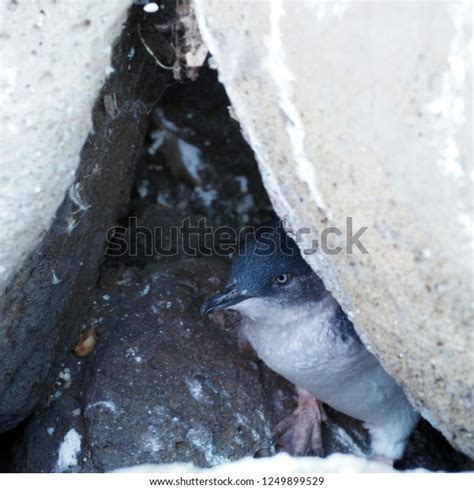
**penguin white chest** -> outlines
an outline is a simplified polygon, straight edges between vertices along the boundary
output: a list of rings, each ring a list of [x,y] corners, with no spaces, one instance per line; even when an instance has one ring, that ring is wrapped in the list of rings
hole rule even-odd
[[[324,367],[334,354],[335,344],[330,322],[332,311],[322,304],[319,310],[315,310],[315,304],[288,308],[273,307],[272,302],[261,298],[244,301],[239,309],[244,316],[243,325],[244,334],[260,357],[269,367],[295,383],[302,379],[306,374],[314,378],[314,374]]]

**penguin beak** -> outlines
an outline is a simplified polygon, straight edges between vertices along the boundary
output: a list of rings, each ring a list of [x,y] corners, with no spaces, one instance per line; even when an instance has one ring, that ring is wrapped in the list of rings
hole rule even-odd
[[[225,309],[232,308],[232,306],[250,297],[249,295],[244,292],[238,290],[234,284],[226,287],[224,291],[218,293],[207,300],[203,304],[200,310],[202,315],[206,315],[214,311],[219,310]]]

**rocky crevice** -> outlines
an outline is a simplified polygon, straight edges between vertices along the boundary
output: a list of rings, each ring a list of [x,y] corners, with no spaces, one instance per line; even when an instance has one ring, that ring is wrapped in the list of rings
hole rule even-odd
[[[100,472],[142,463],[192,462],[199,466],[209,466],[247,456],[266,456],[280,450],[273,436],[274,426],[295,407],[293,388],[263,365],[251,352],[241,350],[235,331],[239,317],[221,313],[205,319],[198,314],[202,301],[225,284],[229,261],[227,257],[187,256],[169,232],[188,218],[195,224],[203,217],[211,226],[230,226],[239,229],[248,224],[261,224],[275,216],[262,183],[254,155],[242,136],[238,122],[233,119],[229,101],[215,71],[204,65],[196,82],[177,84],[141,50],[135,26],[145,20],[140,10],[134,10],[121,40],[116,73],[107,84],[95,108],[95,130],[84,150],[84,167],[79,170],[78,185],[57,216],[64,224],[83,202],[90,206],[72,234],[61,237],[61,248],[50,246],[59,239],[59,224],[46,239],[40,261],[47,271],[40,275],[34,266],[31,273],[31,293],[47,299],[53,286],[35,288],[35,284],[49,279],[51,264],[45,257],[70,259],[69,249],[80,236],[77,258],[88,255],[87,265],[70,264],[71,289],[64,289],[66,297],[52,297],[64,306],[60,311],[42,303],[39,323],[56,328],[48,332],[57,342],[56,349],[62,353],[46,363],[50,371],[36,391],[28,391],[33,400],[6,428],[34,410],[34,414],[15,433],[11,470],[30,472],[70,471],[77,472]],[[436,470],[462,470],[470,467],[468,459],[453,450],[440,434],[424,422],[413,436],[400,468],[424,467]],[[363,455],[368,452],[368,437],[361,424],[329,409],[330,420],[324,427],[325,454],[341,452]],[[136,253],[119,256],[103,255],[108,226],[119,223],[128,242],[136,245]],[[77,358],[71,350],[82,329],[93,328],[98,341],[88,356]],[[142,229],[162,229],[167,247],[176,253],[166,257],[151,249]],[[80,191],[84,178],[89,182],[101,157],[107,159],[103,174],[109,179],[107,185],[88,186],[87,194]],[[155,40],[162,54],[170,51],[160,34]],[[34,311],[27,304],[22,317],[25,323]],[[48,400],[45,394],[54,377],[57,383]],[[30,378],[37,366],[28,364]],[[65,276],[56,271],[57,280]],[[200,243],[203,235],[193,237]]]

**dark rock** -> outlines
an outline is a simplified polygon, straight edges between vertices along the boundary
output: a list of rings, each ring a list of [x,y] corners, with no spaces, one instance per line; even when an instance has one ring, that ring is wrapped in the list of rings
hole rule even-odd
[[[107,253],[109,258],[108,267],[113,263],[118,266],[123,266],[143,268],[150,263],[164,259],[171,260],[181,259],[185,257],[197,257],[210,256],[214,254],[210,246],[210,242],[203,233],[203,228],[199,228],[201,222],[203,227],[206,223],[203,217],[159,204],[151,203],[137,216],[130,217],[128,221],[128,227],[116,226],[113,240],[110,249]],[[206,241],[209,242],[206,251]]]
[[[422,419],[412,434],[402,459],[393,465],[399,470],[404,470],[418,468],[422,468],[433,471],[453,472],[470,471],[474,470],[474,461],[464,454],[454,449],[442,434],[430,425],[426,420]]]
[[[158,68],[141,43],[137,34],[137,23],[142,17],[141,8],[135,7],[114,51],[113,62],[115,70],[104,87],[96,104],[93,115],[94,133],[89,136],[83,149],[75,182],[59,209],[52,227],[37,250],[33,252],[22,269],[10,283],[0,303],[0,432],[11,429],[45,402],[61,362],[72,345],[81,325],[83,315],[90,303],[89,290],[97,279],[99,265],[103,258],[107,230],[117,219],[127,202],[137,159],[141,152],[143,137],[149,119],[147,115],[165,88],[169,74]]]
[[[204,298],[220,288],[224,282],[226,266],[224,262],[211,259],[187,259],[177,262],[161,262],[144,270],[138,282],[120,286],[116,285],[99,294],[91,323],[98,331],[98,343],[89,357],[79,360],[71,355],[48,408],[31,420],[15,456],[15,470],[35,472],[62,470],[85,471],[107,471],[120,467],[144,463],[165,463],[177,461],[189,461],[201,466],[209,466],[227,460],[235,460],[248,455],[267,455],[273,453],[272,418],[283,416],[285,408],[276,407],[261,384],[261,367],[241,354],[235,337],[224,330],[211,318],[202,319],[199,314],[199,307]],[[57,462],[60,444],[72,429],[81,437],[81,449],[77,456],[78,463],[68,469]],[[287,391],[279,394],[288,397]]]
[[[370,456],[370,437],[362,422],[338,412],[327,406],[324,407],[328,418],[327,422],[322,425],[323,447],[324,455],[327,456],[333,453],[346,453],[364,457]]]

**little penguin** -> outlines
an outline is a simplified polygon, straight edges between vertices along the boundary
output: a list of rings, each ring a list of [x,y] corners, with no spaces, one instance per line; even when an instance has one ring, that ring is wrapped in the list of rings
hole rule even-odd
[[[294,455],[320,454],[322,447],[320,424],[326,417],[321,403],[325,403],[336,410],[364,422],[371,436],[371,456],[375,459],[392,462],[402,457],[408,439],[419,419],[419,415],[410,404],[401,388],[359,338],[352,323],[320,279],[303,258],[296,243],[285,233],[281,224],[259,228],[233,257],[229,280],[225,290],[208,299],[202,306],[201,313],[207,314],[217,310],[228,309],[239,311],[242,317],[242,334],[250,343],[260,358],[269,367],[295,385],[298,393],[298,405],[294,413],[279,424],[276,429],[285,447]]]

